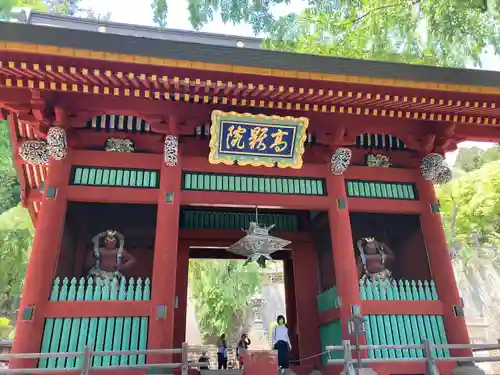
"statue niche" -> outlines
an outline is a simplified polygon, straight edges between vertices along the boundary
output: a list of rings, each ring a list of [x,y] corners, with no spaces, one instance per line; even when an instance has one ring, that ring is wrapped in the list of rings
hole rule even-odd
[[[93,244],[93,250],[88,255],[86,261],[86,265],[90,270],[87,276],[92,277],[96,280],[111,280],[115,278],[119,278],[124,277],[124,273],[136,264],[136,259],[124,249],[124,236],[119,232],[112,230],[108,230],[95,235],[92,240]],[[103,244],[101,247],[101,239],[104,238]],[[117,247],[118,240],[119,242]]]
[[[379,281],[390,280],[392,276],[392,272],[391,269],[394,263],[395,257],[391,249],[385,244],[376,240],[373,238],[364,238],[357,241],[357,246],[359,251],[359,255],[357,261],[358,275],[361,280]]]

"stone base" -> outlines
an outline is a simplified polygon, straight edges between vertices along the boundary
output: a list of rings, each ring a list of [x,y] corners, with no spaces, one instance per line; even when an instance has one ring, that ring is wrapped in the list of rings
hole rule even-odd
[[[466,365],[460,365],[456,367],[456,368],[452,370],[451,375],[485,375],[485,371],[481,369],[473,364],[468,364]]]

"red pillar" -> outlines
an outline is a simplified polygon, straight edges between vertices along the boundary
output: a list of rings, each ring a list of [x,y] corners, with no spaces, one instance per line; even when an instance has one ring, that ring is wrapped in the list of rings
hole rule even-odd
[[[466,324],[464,317],[456,317],[453,306],[461,306],[461,301],[454,274],[451,260],[442,224],[441,215],[437,209],[433,211],[433,206],[438,208],[438,202],[433,185],[429,182],[420,177],[418,183],[418,192],[423,208],[420,218],[421,227],[427,251],[432,277],[435,282],[439,298],[444,306],[444,314],[443,318],[448,341],[451,344],[469,344],[470,342]],[[453,352],[460,356],[472,356],[470,349],[464,349]]]
[[[284,286],[285,292],[285,300],[286,318],[287,324],[289,328],[289,333],[292,344],[291,358],[295,360],[299,358],[297,334],[297,317],[296,304],[295,287],[293,267],[293,263],[292,259],[285,259],[283,262]],[[269,326],[265,328],[269,330]]]
[[[189,251],[189,245],[186,243],[181,243],[179,247],[177,263],[176,289],[177,301],[177,307],[174,314],[175,325],[174,332],[174,343],[175,347],[181,347],[182,343],[186,341],[186,322],[187,310],[188,288]]]
[[[336,285],[338,294],[341,299],[340,316],[342,328],[342,335],[344,339],[350,338],[348,333],[347,322],[351,315],[351,306],[356,305],[360,306],[361,301],[355,255],[353,244],[352,234],[344,180],[343,176],[337,176],[330,173],[327,176],[327,190],[330,201],[330,206],[328,211],[334,266]]]
[[[36,228],[22,294],[21,304],[19,310],[15,336],[11,353],[39,353],[45,320],[43,311],[50,294],[58,259],[64,225],[67,206],[67,186],[69,182],[71,162],[67,159],[62,161],[50,160],[48,170],[48,175],[44,185],[45,189],[36,224]],[[36,367],[36,360],[12,360],[9,368],[25,368]],[[34,310],[31,318],[27,316],[29,308]]]
[[[181,179],[180,159],[178,164],[173,167],[161,166],[160,188],[158,201],[152,281],[151,300],[153,309],[149,324],[148,349],[160,349],[173,348],[174,340],[174,324],[176,284],[176,277],[178,250],[179,220]],[[148,363],[156,363],[170,360],[172,356],[149,355]]]
[[[318,287],[317,268],[317,260],[314,247],[308,244],[294,246],[292,253],[294,265],[293,268],[294,273],[295,295],[297,302],[296,306],[297,312],[297,322],[298,342],[300,358],[305,358],[314,356],[321,352],[321,348],[317,304]],[[313,358],[301,361],[301,365],[321,364],[321,357],[317,356]]]

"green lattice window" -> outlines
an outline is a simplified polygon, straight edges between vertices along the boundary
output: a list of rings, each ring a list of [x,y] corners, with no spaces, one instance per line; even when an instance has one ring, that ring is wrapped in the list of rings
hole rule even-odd
[[[319,196],[323,196],[327,195],[324,179],[284,177],[245,175],[236,175],[205,173],[183,172],[183,190],[215,191],[234,192],[256,193],[281,194]]]
[[[417,193],[415,184],[409,183],[397,183],[374,181],[360,181],[346,180],[346,188],[348,197],[375,198],[409,200],[418,200]]]
[[[146,188],[159,188],[159,170],[132,169],[114,168],[88,167],[82,166],[72,167],[71,180],[70,185],[106,187],[123,187]]]

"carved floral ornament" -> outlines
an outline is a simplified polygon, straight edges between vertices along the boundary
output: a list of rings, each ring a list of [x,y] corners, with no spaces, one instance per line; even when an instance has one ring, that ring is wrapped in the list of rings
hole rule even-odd
[[[435,184],[440,185],[448,183],[452,178],[452,172],[446,163],[443,155],[436,153],[430,153],[424,157],[421,161],[420,168],[421,173],[424,179],[430,181]]]
[[[352,153],[350,149],[342,147],[336,149],[332,156],[331,161],[331,170],[332,174],[337,175],[342,175],[346,171],[350,164]]]
[[[378,154],[369,153],[366,158],[366,165],[369,167],[376,167],[387,168],[391,166],[392,165],[390,157],[383,154],[378,153]]]
[[[135,151],[135,146],[134,142],[129,139],[125,138],[116,138],[112,137],[108,139],[107,140],[105,146],[105,151],[112,152],[124,152],[131,153]]]
[[[177,165],[178,163],[178,137],[171,135],[166,135],[164,141],[164,161],[166,166],[169,167],[173,167]]]
[[[29,140],[20,144],[18,152],[21,159],[30,164],[39,165],[43,165],[48,164],[51,156],[55,160],[62,160],[66,158],[67,154],[67,141],[66,132],[63,128],[55,127],[51,127],[48,131],[46,140]]]

